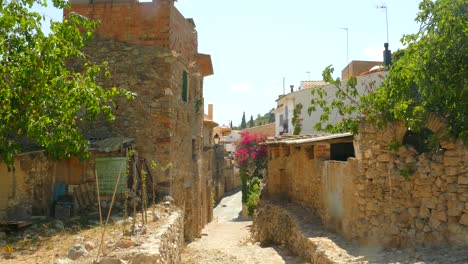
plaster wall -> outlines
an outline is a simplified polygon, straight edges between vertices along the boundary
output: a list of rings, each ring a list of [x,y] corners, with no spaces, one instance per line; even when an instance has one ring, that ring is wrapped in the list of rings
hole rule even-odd
[[[298,104],[302,104],[303,108],[298,118],[302,120],[300,135],[312,134],[316,134],[321,132],[314,129],[314,125],[319,121],[323,112],[319,107],[309,115],[308,113],[308,109],[311,103],[313,96],[311,93],[311,89],[299,90],[288,94],[278,100],[278,105],[283,105],[275,111],[275,135],[279,135],[282,130],[282,127],[280,123],[280,117],[281,113],[284,117],[288,117],[287,121],[289,129],[288,133],[292,134],[294,130],[294,125],[292,124],[293,112],[295,108]],[[358,77],[358,83],[356,87],[357,90],[360,95],[367,94],[371,91],[375,90],[377,86],[383,82],[387,74],[386,72],[378,72]],[[334,99],[337,89],[334,85],[329,84],[324,87],[327,94],[326,100],[330,102]],[[341,120],[341,116],[339,116],[337,111],[333,111],[330,115],[329,123],[334,124]],[[288,113],[286,115],[286,106],[287,106]]]

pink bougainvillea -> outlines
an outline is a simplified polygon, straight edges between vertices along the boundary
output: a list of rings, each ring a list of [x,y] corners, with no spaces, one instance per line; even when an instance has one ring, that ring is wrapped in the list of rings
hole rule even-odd
[[[249,131],[241,132],[241,137],[236,143],[236,151],[234,155],[236,162],[239,168],[251,176],[261,176],[257,174],[266,167],[267,155],[267,151],[266,146],[262,144],[266,139],[268,137],[264,134],[254,133],[250,133]]]

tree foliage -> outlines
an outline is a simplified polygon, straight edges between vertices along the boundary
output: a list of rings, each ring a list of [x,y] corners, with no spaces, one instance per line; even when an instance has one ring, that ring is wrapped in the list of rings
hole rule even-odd
[[[255,126],[254,120],[252,114],[248,124],[250,128]]]
[[[118,90],[117,88],[105,89],[96,83],[97,77],[104,74],[105,64],[97,65],[88,62],[81,49],[92,37],[93,31],[99,24],[73,13],[61,22],[51,22],[51,34],[45,35],[41,28],[41,23],[46,17],[30,10],[34,3],[46,6],[46,1],[32,0],[0,0],[0,71],[0,99],[2,103],[0,109],[0,157],[8,164],[12,164],[14,155],[24,149],[24,142],[32,143],[44,149],[51,155],[58,158],[73,155],[86,158],[88,143],[82,135],[79,128],[83,122],[93,120],[102,113],[112,120],[112,99],[119,95],[131,96],[128,92]],[[73,59],[85,62],[77,72],[68,66],[66,62]],[[66,1],[54,0],[54,6],[58,8],[67,8]]]
[[[303,105],[301,103],[297,103],[299,104],[296,104],[294,109],[293,112],[293,116],[292,120],[291,120],[294,127],[293,135],[298,135],[301,133],[302,129],[302,118],[300,118],[300,116],[302,112]]]
[[[415,20],[420,23],[420,30],[416,34],[403,35],[402,42],[408,48],[395,54],[397,58],[389,70],[388,76],[382,85],[374,92],[360,98],[355,92],[355,80],[351,79],[343,86],[338,78],[335,83],[344,92],[337,96],[340,100],[327,104],[320,100],[312,102],[312,106],[308,111],[314,111],[317,107],[324,108],[331,107],[345,117],[339,124],[324,126],[323,130],[334,132],[339,131],[346,131],[357,132],[359,117],[356,113],[364,115],[368,121],[380,124],[390,121],[400,120],[413,130],[418,131],[425,127],[425,122],[429,113],[433,112],[446,119],[449,126],[450,135],[468,141],[468,86],[467,82],[468,48],[468,6],[465,0],[440,0],[434,1],[424,0],[419,5],[420,11]],[[330,111],[325,111],[319,123],[324,124],[328,119]],[[331,66],[324,71],[324,80],[330,77]]]
[[[245,129],[247,126],[245,116],[245,112],[243,112],[242,120],[241,122],[241,126],[240,124],[241,129]]]

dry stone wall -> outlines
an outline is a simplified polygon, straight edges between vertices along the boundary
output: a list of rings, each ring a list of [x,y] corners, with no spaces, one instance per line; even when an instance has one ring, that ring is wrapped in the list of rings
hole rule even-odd
[[[439,245],[448,243],[456,245],[468,245],[468,185],[468,149],[461,141],[453,142],[441,142],[443,149],[436,152],[419,154],[412,147],[402,146],[396,153],[388,150],[389,139],[381,135],[399,135],[397,125],[383,132],[371,126],[363,125],[356,140],[359,147],[357,154],[357,173],[353,178],[352,183],[355,187],[354,200],[355,210],[359,213],[350,216],[343,228],[344,233],[350,238],[355,238],[367,242],[377,242],[398,246],[413,246],[421,244],[427,246]]]
[[[431,115],[427,126],[439,137],[441,147],[439,151],[419,154],[413,147],[401,146],[398,151],[391,151],[388,147],[392,141],[402,142],[406,131],[405,127],[398,124],[389,126],[384,129],[379,129],[363,123],[358,135],[354,139],[355,158],[349,158],[344,162],[340,161],[322,160],[313,158],[313,147],[320,143],[334,143],[326,140],[312,144],[272,144],[268,146],[269,155],[267,189],[266,198],[273,200],[290,201],[312,209],[317,212],[325,226],[342,234],[348,239],[357,240],[364,244],[378,244],[397,247],[432,246],[448,244],[468,246],[468,148],[460,141],[446,141],[443,122]]]

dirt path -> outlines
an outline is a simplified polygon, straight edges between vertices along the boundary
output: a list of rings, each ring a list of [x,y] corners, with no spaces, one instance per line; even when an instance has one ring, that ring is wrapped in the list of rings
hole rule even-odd
[[[232,263],[236,264],[245,263],[268,263],[275,264],[286,263],[294,264],[305,263],[298,257],[290,256],[286,249],[278,247],[262,247],[250,241],[250,228],[253,221],[244,221],[239,219],[239,214],[241,210],[241,192],[239,191],[223,198],[219,204],[214,210],[214,221],[207,225],[203,231],[202,238],[187,245],[182,257],[182,264],[195,264],[200,263],[213,264]]]

